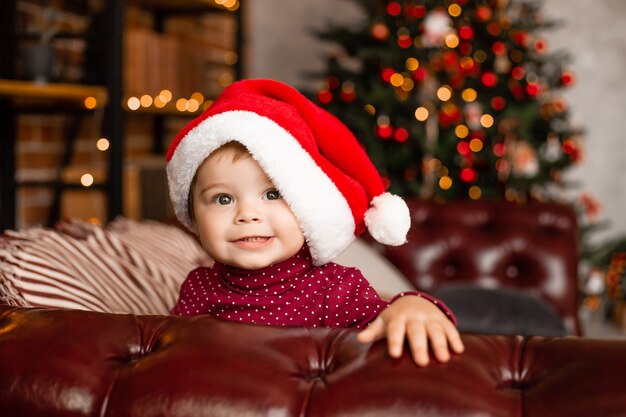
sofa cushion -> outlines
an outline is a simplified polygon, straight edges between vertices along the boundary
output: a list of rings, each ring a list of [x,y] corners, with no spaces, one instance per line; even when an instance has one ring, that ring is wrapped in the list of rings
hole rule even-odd
[[[481,288],[467,285],[450,285],[436,290],[433,295],[442,300],[455,314],[457,318],[459,331],[471,333],[551,337],[564,336],[568,334],[563,321],[557,313],[544,302],[537,298],[514,290]]]
[[[40,228],[32,228],[20,231],[7,231],[0,239],[0,302],[16,306],[68,308],[117,313],[153,314],[166,314],[177,299],[180,285],[190,270],[201,264],[207,264],[211,262],[195,239],[177,227],[155,222],[138,222],[126,219],[118,219],[104,228],[77,220],[60,223],[55,230]]]

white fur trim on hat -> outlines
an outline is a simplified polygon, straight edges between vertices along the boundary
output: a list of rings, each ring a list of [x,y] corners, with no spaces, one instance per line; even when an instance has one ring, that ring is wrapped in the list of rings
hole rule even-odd
[[[186,227],[195,230],[189,215],[188,200],[191,183],[198,168],[212,152],[227,142],[238,141],[246,147],[278,189],[298,220],[315,264],[320,265],[331,261],[345,249],[355,238],[355,223],[350,207],[344,197],[331,180],[291,134],[273,120],[253,112],[236,110],[217,114],[204,120],[190,131],[178,145],[167,166],[167,171],[171,197],[177,217]]]
[[[397,246],[406,243],[407,235],[411,225],[410,212],[406,203],[403,199],[396,195],[386,192],[373,198],[371,202],[370,207],[366,212],[364,218],[365,223],[369,232],[376,241],[388,245]]]

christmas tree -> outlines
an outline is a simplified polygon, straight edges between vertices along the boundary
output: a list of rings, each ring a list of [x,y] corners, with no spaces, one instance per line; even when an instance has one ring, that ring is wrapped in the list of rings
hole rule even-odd
[[[550,52],[540,31],[555,26],[541,17],[539,2],[527,0],[353,0],[361,6],[366,17],[358,27],[332,27],[318,34],[320,38],[339,45],[341,52],[330,57],[321,88],[314,94],[319,104],[337,116],[353,130],[383,175],[389,180],[391,191],[402,195],[445,200],[460,198],[504,198],[511,201],[523,201],[529,198],[549,198],[559,187],[567,185],[562,179],[562,172],[581,158],[580,132],[569,123],[567,103],[559,96],[559,90],[574,83],[574,75],[567,69],[568,55],[561,52]]]

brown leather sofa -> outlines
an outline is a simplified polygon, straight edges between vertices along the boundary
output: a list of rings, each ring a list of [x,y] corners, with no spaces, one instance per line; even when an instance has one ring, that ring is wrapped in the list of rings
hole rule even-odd
[[[417,368],[407,354],[397,360],[389,359],[383,341],[372,346],[358,343],[353,331],[336,329],[282,328],[246,325],[203,317],[132,316],[79,311],[46,310],[0,306],[0,417],[75,416],[109,417],[200,416],[400,416],[603,417],[626,416],[626,341],[603,341],[571,337],[547,339],[530,337],[463,334],[466,352],[446,363]]]
[[[337,329],[280,328],[237,324],[204,317],[119,314],[0,305],[0,416],[142,416],[467,416],[584,417],[626,416],[626,341],[593,340],[577,337],[546,337],[463,333],[466,352],[445,364],[434,363],[425,368],[416,368],[408,354],[395,361],[388,357],[384,342],[364,346],[356,341],[354,331]],[[413,201],[410,205],[414,223],[408,245],[398,248],[379,248],[418,288],[471,301],[477,285],[491,292],[473,303],[482,306],[511,290],[540,301],[565,320],[567,332],[578,335],[575,216],[569,209],[556,205],[536,204],[521,206],[494,202],[438,204]],[[468,311],[456,311],[461,323]],[[501,311],[493,317],[503,319]]]
[[[523,314],[525,306],[534,311],[542,308],[549,310],[561,319],[566,334],[579,336],[582,332],[578,315],[579,296],[578,281],[578,234],[576,214],[570,207],[555,203],[535,202],[516,204],[503,201],[457,201],[445,204],[428,201],[408,201],[413,222],[406,245],[393,247],[372,243],[419,290],[435,294],[451,305],[462,321],[468,319],[468,329],[483,333],[489,326],[515,330],[528,330],[526,334],[537,335],[533,328],[532,317],[527,317],[527,322],[511,326],[501,325],[504,320],[515,321],[515,313]],[[465,316],[463,309],[472,314],[491,315],[481,322]],[[494,309],[501,299],[520,308],[513,309],[500,305],[500,310]],[[462,300],[465,293],[473,297],[466,302]],[[548,319],[548,314],[537,317]],[[485,291],[475,291],[476,286]]]

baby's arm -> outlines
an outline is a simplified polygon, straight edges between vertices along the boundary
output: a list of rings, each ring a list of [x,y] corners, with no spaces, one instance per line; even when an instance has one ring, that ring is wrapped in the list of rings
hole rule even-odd
[[[402,353],[405,335],[408,340],[414,361],[421,366],[426,366],[429,362],[428,345],[429,341],[435,356],[440,362],[447,362],[450,358],[449,345],[455,353],[461,353],[465,350],[454,321],[453,317],[447,308],[436,300],[418,293],[411,293],[394,298],[389,306],[364,330],[358,334],[358,340],[364,343],[370,343],[387,336],[387,341],[389,353],[392,357],[400,357]]]

